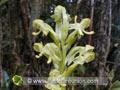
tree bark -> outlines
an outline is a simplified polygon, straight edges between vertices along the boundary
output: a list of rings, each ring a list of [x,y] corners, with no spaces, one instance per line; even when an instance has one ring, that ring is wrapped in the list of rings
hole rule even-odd
[[[26,37],[28,42],[27,43],[27,44],[29,48],[31,61],[30,62],[33,69],[38,75],[39,76],[41,76],[41,70],[39,66],[38,62],[35,58],[35,54],[33,48],[33,44],[36,40],[36,37],[33,37],[32,34],[33,30],[34,30],[36,29],[33,29],[32,24],[33,24],[33,20],[38,19],[40,18],[40,14],[42,10],[41,9],[42,4],[42,0],[30,0],[31,11],[30,12],[29,28],[29,30],[27,33],[26,31]]]
[[[3,86],[2,73],[2,25],[1,14],[1,10],[0,11],[0,86],[2,87]],[[1,9],[1,6],[0,8]]]
[[[111,17],[112,13],[111,8],[112,8],[111,3],[113,1],[109,0],[107,1],[101,1],[100,6],[97,7],[102,7],[98,10],[100,10],[99,13],[96,14],[96,19],[95,23],[97,21],[98,24],[96,25],[95,29],[95,33],[93,37],[93,41],[95,48],[96,57],[94,62],[93,62],[95,67],[98,68],[98,75],[99,77],[103,77],[107,76],[107,74],[105,70],[106,70],[106,64],[109,51],[110,47],[111,33],[111,23],[112,19]],[[98,88],[103,88],[102,87],[98,87],[100,86],[98,84],[96,90],[98,90]]]
[[[20,19],[19,21],[18,8],[18,0],[10,0],[8,1],[9,5],[9,8],[8,13],[9,17],[9,21],[10,35],[10,55],[9,53],[10,61],[10,68],[8,72],[10,76],[11,79],[14,75],[18,74],[16,75],[21,75],[22,77],[24,69],[24,64],[19,54],[19,49],[20,51],[19,46],[20,48],[19,44],[20,45],[19,41],[19,37],[20,27],[19,23]],[[17,88],[14,84],[13,87],[10,87],[14,90],[18,89]]]
[[[94,0],[91,0],[91,10],[90,19],[91,21],[89,31],[92,31],[93,27],[93,23],[94,13],[94,6],[95,8],[94,4]],[[91,45],[92,37],[91,35],[88,35],[88,44]]]

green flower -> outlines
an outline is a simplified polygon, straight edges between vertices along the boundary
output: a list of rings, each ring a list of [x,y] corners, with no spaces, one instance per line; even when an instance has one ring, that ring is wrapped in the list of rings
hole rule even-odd
[[[47,36],[50,31],[50,35],[52,39],[53,39],[56,44],[60,43],[59,42],[59,38],[58,35],[54,32],[53,28],[42,20],[38,19],[33,21],[33,26],[34,28],[39,30],[40,31],[36,32],[31,33],[35,36],[39,35],[41,31],[42,32],[44,37],[44,35]]]
[[[66,83],[61,83],[61,82],[56,84],[52,83],[49,82],[50,79],[53,78],[56,80],[60,80],[65,77],[69,77],[75,70],[79,64],[82,65],[85,63],[91,62],[95,57],[95,53],[93,52],[94,48],[94,47],[90,45],[82,46],[77,46],[75,43],[77,39],[85,34],[94,34],[94,32],[92,31],[88,32],[84,30],[90,26],[90,20],[89,18],[81,19],[83,20],[79,23],[77,23],[77,16],[75,16],[74,23],[71,24],[70,21],[70,15],[68,14],[67,13],[65,8],[59,5],[55,8],[54,13],[54,15],[50,16],[56,21],[55,30],[50,26],[42,20],[38,19],[33,21],[33,26],[34,28],[40,30],[37,32],[33,32],[33,35],[37,35],[42,32],[44,36],[47,36],[49,32],[50,36],[54,42],[46,43],[48,44],[43,45],[42,42],[36,43],[34,43],[34,47],[33,47],[36,52],[38,52],[38,55],[36,55],[36,58],[39,58],[44,55],[48,60],[47,61],[48,64],[51,63],[54,65],[54,69],[50,71],[49,77],[47,81],[46,82],[45,87],[50,90],[66,90]]]
[[[79,53],[80,53],[78,57],[74,58],[77,60],[74,61],[75,63],[83,65],[85,63],[87,63],[93,61],[95,57],[95,53],[93,51],[94,47],[89,45],[87,45],[82,49],[81,50]]]
[[[69,28],[70,26],[70,30],[73,29],[77,30],[80,36],[83,36],[85,32],[85,34],[91,34],[89,35],[94,34],[94,31],[92,31],[88,32],[84,30],[89,27],[90,23],[90,19],[89,18],[81,19],[83,20],[79,23],[77,23],[77,17],[76,15],[74,21],[76,22],[74,24],[70,24]]]

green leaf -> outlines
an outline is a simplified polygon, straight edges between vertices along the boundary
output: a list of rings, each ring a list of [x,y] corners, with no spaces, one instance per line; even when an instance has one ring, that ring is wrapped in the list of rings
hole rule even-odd
[[[114,88],[109,90],[120,90],[120,86],[119,88]]]
[[[114,70],[112,69],[113,70],[109,73],[109,77],[110,81],[112,81],[114,77]]]
[[[77,65],[79,66],[75,69],[79,72],[85,73],[86,69],[87,68],[83,65]]]
[[[7,2],[9,1],[7,0],[3,0],[0,2],[0,6],[6,3]]]
[[[113,82],[111,86],[110,84],[110,90],[120,90],[120,81],[117,80],[116,82],[115,80],[114,84]]]

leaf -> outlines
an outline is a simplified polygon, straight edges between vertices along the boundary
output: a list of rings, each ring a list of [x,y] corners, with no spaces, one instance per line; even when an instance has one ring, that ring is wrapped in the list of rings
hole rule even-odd
[[[114,89],[110,89],[113,90],[120,90],[120,88],[112,88]]]
[[[118,25],[112,24],[113,27],[118,28],[115,30],[120,30],[120,25]]]
[[[8,0],[3,0],[0,2],[0,6],[8,2]]]
[[[109,77],[110,81],[112,81],[114,77],[114,70],[112,69],[113,70],[109,73]]]
[[[86,69],[87,68],[83,65],[77,65],[79,66],[75,69],[79,72],[85,73]]]
[[[120,81],[117,80],[116,82],[115,80],[114,84],[113,82],[111,86],[110,84],[110,90],[120,90]]]

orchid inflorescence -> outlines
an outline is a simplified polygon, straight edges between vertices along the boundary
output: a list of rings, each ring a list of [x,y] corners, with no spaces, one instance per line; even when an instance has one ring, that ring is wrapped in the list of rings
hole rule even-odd
[[[77,21],[77,16],[75,16],[74,23],[71,24],[70,21],[71,20],[70,15],[66,13],[66,9],[60,5],[56,7],[54,11],[54,15],[50,16],[55,20],[56,23],[55,30],[49,25],[42,20],[38,19],[33,21],[33,26],[34,28],[39,30],[40,31],[36,32],[31,33],[35,36],[39,35],[42,31],[43,35],[43,36],[47,36],[49,32],[50,36],[54,42],[48,43],[45,45],[44,46],[42,42],[34,43],[34,50],[40,54],[36,55],[36,58],[39,58],[44,55],[48,59],[47,63],[53,63],[54,69],[51,70],[49,76],[50,77],[59,77],[57,78],[64,77],[69,77],[74,71],[78,65],[83,65],[84,63],[88,63],[92,61],[94,59],[95,55],[93,51],[94,47],[90,45],[86,45],[85,47],[81,46],[77,46],[73,45],[77,39],[85,34],[94,34],[94,32],[92,31],[88,32],[84,30],[89,27],[90,23],[90,19],[88,18],[82,19],[82,20],[79,24]],[[56,84],[46,83],[45,87],[51,90],[65,90],[65,84]],[[70,34],[68,33],[71,32]]]

